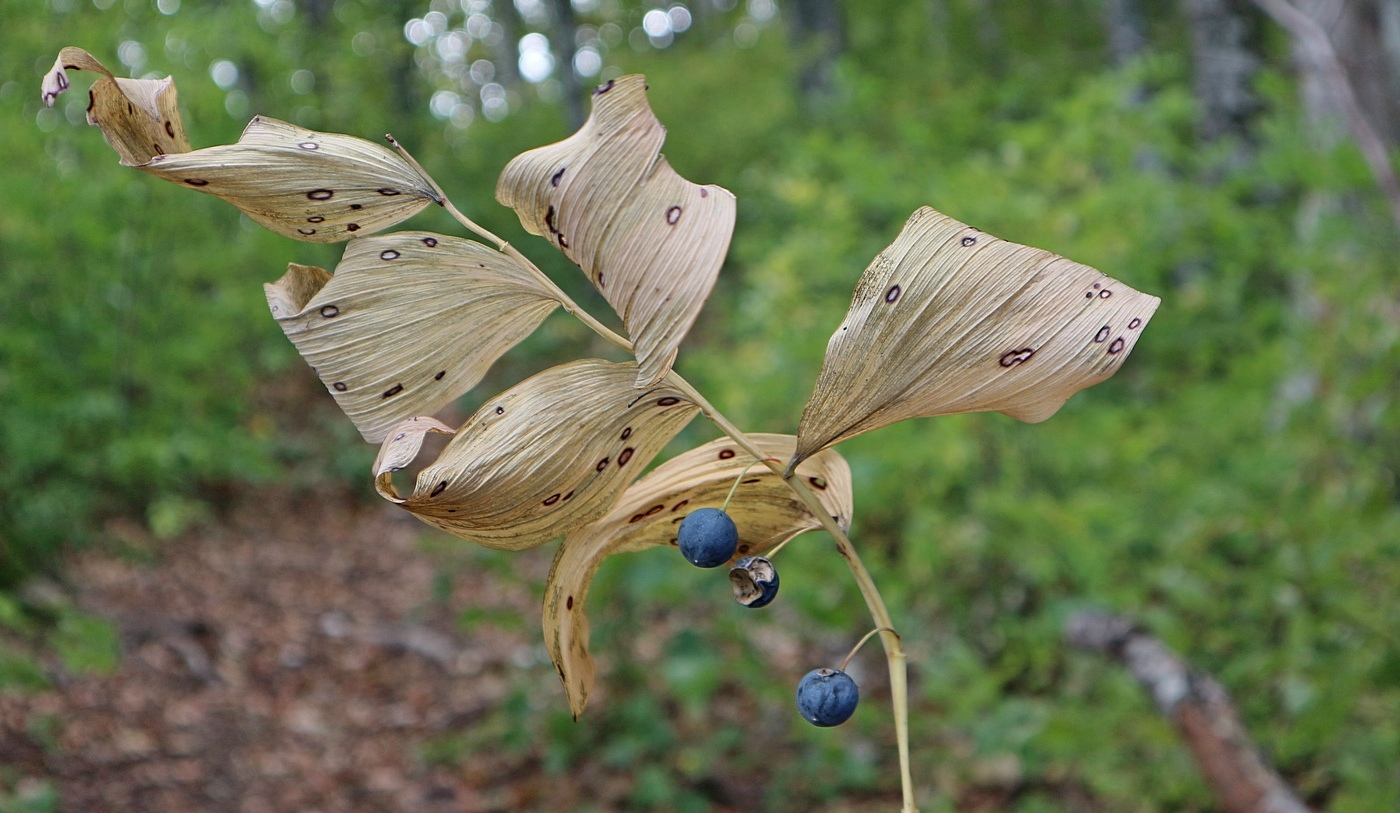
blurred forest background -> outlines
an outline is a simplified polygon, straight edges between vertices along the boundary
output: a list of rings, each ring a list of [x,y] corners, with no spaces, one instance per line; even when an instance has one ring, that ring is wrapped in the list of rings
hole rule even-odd
[[[843,444],[856,476],[855,540],[883,589],[910,652],[915,773],[924,809],[1179,811],[1218,810],[1187,751],[1133,680],[1106,660],[1067,649],[1061,628],[1072,611],[1097,607],[1131,616],[1229,688],[1258,743],[1309,803],[1338,813],[1400,810],[1400,202],[1391,157],[1400,137],[1400,1],[1298,0],[1303,16],[1326,31],[1343,70],[1257,5],[1239,0],[684,0],[48,0],[0,0],[0,694],[43,693],[85,674],[115,669],[121,642],[108,621],[31,588],[37,582],[72,589],[64,552],[156,540],[182,545],[219,526],[234,495],[274,491],[309,500],[337,488],[378,512],[367,475],[374,453],[341,417],[268,314],[261,289],[292,261],[334,267],[340,247],[297,244],[256,228],[230,206],[125,169],[84,117],[88,75],[51,110],[39,104],[39,81],[62,45],[82,45],[121,76],[175,76],[193,145],[231,144],[254,113],[375,140],[392,130],[472,217],[518,245],[584,304],[599,304],[578,273],[492,200],[496,174],[515,153],[565,137],[587,114],[587,88],[621,72],[646,72],[671,163],[688,179],[729,187],[740,201],[734,248],[677,367],[745,430],[792,432],[859,272],[923,203],[1006,239],[1052,249],[1164,300],[1125,369],[1035,427],[993,413],[909,422]],[[818,539],[785,550],[779,606],[757,613],[733,606],[727,585],[662,552],[621,558],[604,567],[590,603],[604,695],[575,726],[547,661],[518,664],[506,699],[470,726],[417,743],[413,758],[455,771],[490,753],[529,754],[532,772],[558,782],[588,770],[623,775],[617,805],[630,810],[726,810],[723,776],[752,778],[751,810],[893,809],[899,788],[881,666],[872,646],[856,662],[871,694],[849,726],[813,731],[790,708],[795,677],[841,656],[869,622],[841,561]],[[463,410],[547,365],[588,353],[616,355],[558,314],[460,405]],[[436,585],[481,572],[519,579],[511,558],[450,541],[422,527],[421,548],[438,552]],[[0,766],[0,810],[61,810],[62,787]],[[496,626],[538,643],[538,616],[463,612],[455,622],[464,639]],[[753,699],[754,717],[720,723],[713,712],[736,694]],[[819,659],[774,667],[774,640]],[[460,233],[440,211],[429,211],[409,226]],[[699,420],[680,439],[691,446],[717,434]],[[523,554],[537,577],[551,553]]]

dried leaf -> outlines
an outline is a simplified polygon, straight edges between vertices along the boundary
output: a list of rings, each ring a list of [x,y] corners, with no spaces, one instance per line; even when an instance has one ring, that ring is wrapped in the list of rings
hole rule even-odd
[[[632,75],[609,81],[595,90],[593,111],[584,127],[569,139],[518,155],[506,167],[497,185],[497,199],[516,210],[525,229],[548,238],[582,269],[622,319],[634,343],[640,369],[637,386],[654,384],[666,374],[713,286],[729,246],[736,215],[734,195],[721,187],[696,185],[679,176],[659,154],[665,132],[646,101],[644,76]]]
[[[858,283],[847,317],[831,338],[817,384],[800,422],[796,462],[831,444],[907,418],[994,410],[1031,423],[1049,418],[1074,392],[1109,378],[1122,363],[1160,302],[1095,270],[1040,249],[1003,241],[925,207],[915,212],[893,244],[875,258]]]
[[[754,460],[731,440],[724,437],[671,459],[632,485],[604,519],[569,533],[560,547],[546,587],[543,623],[546,643],[566,689],[573,714],[577,717],[585,706],[595,678],[594,662],[588,650],[589,626],[584,605],[594,575],[607,555],[676,543],[676,527],[686,514],[698,508],[721,506],[739,474]],[[777,476],[759,464],[745,473],[727,509],[740,531],[740,548],[735,558],[759,554],[799,533],[820,528],[820,523]],[[845,460],[833,450],[826,450],[801,463],[795,475],[807,481],[830,514],[847,529],[853,513],[851,473]],[[786,460],[794,451],[796,439],[791,435],[749,435],[760,450],[776,460]]]
[[[559,303],[537,279],[508,256],[471,241],[425,232],[402,232],[350,241],[333,278],[322,269],[293,264],[278,282],[264,285],[271,313],[368,442],[380,442],[391,427],[410,416],[433,413],[477,384],[497,358],[528,336]]]
[[[382,230],[406,219],[439,199],[429,184],[396,153],[386,147],[348,135],[315,132],[267,117],[254,117],[236,144],[211,147],[179,155],[158,155],[138,168],[165,180],[223,198],[263,226],[279,234],[306,242],[336,242]]]
[[[390,431],[375,469],[376,486],[381,495],[407,509],[428,523],[491,548],[517,550],[535,546],[590,522],[607,513],[627,485],[699,410],[678,391],[663,385],[640,392],[633,387],[637,366],[588,359],[550,368],[491,400],[462,426],[434,464],[419,472],[412,495],[404,499],[392,486],[391,472],[403,468],[401,448],[411,444],[414,454],[421,439],[399,428]]]
[[[161,155],[188,152],[190,148],[179,112],[176,89],[172,79],[133,79],[116,77],[95,58],[82,48],[71,46],[62,49],[53,67],[42,81],[42,99],[51,108],[58,97],[71,86],[67,70],[85,70],[102,74],[89,90],[88,123],[101,128],[107,141],[119,155],[122,164],[135,167]]]

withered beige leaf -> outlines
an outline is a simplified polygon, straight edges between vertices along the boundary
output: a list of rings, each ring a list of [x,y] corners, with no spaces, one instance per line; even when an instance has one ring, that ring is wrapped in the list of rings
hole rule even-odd
[[[236,144],[211,147],[178,155],[158,155],[138,167],[154,176],[225,199],[261,225],[281,235],[308,242],[337,242],[378,231],[403,221],[439,199],[430,185],[398,154],[384,146],[352,136],[312,131],[278,120],[259,116],[251,120]]]
[[[270,308],[281,327],[367,441],[380,442],[391,427],[410,416],[431,414],[475,386],[498,358],[529,335],[559,303],[536,278],[508,256],[473,241],[414,230],[350,241],[333,277],[322,269],[292,263],[281,280],[264,286]]]
[[[800,423],[795,462],[837,441],[908,418],[994,410],[1031,423],[1049,418],[1074,392],[1107,379],[1120,367],[1160,302],[1093,269],[1042,250],[1001,240],[925,207],[915,212],[892,245],[875,258],[859,281],[847,317],[831,338],[819,377]]]
[[[42,80],[42,100],[51,108],[58,97],[71,86],[67,70],[90,70],[101,75],[89,90],[88,123],[101,128],[107,141],[119,155],[122,164],[135,167],[161,155],[188,152],[190,148],[179,112],[176,89],[172,79],[133,79],[116,77],[85,49],[70,46],[62,48],[53,67]]]
[[[721,438],[671,459],[630,486],[616,506],[603,519],[569,533],[560,547],[546,586],[543,621],[545,640],[576,717],[583,711],[595,679],[594,663],[588,648],[589,626],[584,604],[593,578],[606,556],[655,546],[676,545],[676,529],[686,514],[700,507],[720,507],[742,471],[743,476],[727,510],[741,534],[737,557],[760,554],[801,532],[820,528],[820,523],[779,478],[759,464],[743,472],[755,460],[728,438]],[[794,475],[807,481],[823,505],[844,529],[849,527],[853,509],[851,473],[845,460],[833,450],[825,450],[802,462]],[[790,435],[757,434],[748,436],[763,453],[783,462],[793,454],[796,438]]]
[[[645,77],[633,75],[611,80],[595,90],[593,110],[585,126],[569,139],[520,154],[505,167],[496,189],[497,200],[515,209],[526,230],[546,237],[577,263],[622,319],[633,342],[639,365],[638,387],[656,383],[666,374],[713,286],[729,246],[736,215],[734,195],[719,186],[693,184],[676,173],[659,153],[666,132],[647,104]]]
[[[401,425],[390,431],[375,469],[376,486],[381,495],[428,523],[488,547],[518,550],[538,545],[588,523],[607,513],[628,484],[699,410],[681,392],[663,384],[640,391],[633,386],[637,365],[586,359],[554,367],[532,377],[488,402],[458,430],[436,462],[419,472],[412,494],[402,498],[392,484],[391,473],[404,467],[402,449],[411,446],[415,454],[422,438]]]

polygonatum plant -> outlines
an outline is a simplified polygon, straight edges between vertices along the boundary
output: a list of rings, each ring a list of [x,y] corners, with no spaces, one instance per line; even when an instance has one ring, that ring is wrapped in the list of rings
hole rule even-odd
[[[796,435],[743,433],[672,367],[724,262],[735,221],[735,198],[725,189],[684,180],[660,154],[665,131],[649,106],[643,76],[621,76],[594,89],[591,115],[576,135],[518,156],[504,167],[496,198],[579,267],[622,321],[624,338],[585,312],[519,250],[472,222],[391,136],[390,148],[348,135],[322,133],[256,116],[236,144],[190,149],[171,80],[118,79],[82,48],[64,48],[41,90],[48,105],[70,86],[68,70],[96,71],[88,114],[128,167],[227,200],[259,224],[298,241],[347,243],[335,272],[294,263],[264,290],[273,317],[366,440],[381,445],[372,473],[380,495],[432,526],[487,547],[519,551],[562,537],[545,589],[544,638],[575,717],[583,711],[595,679],[585,602],[599,565],[612,554],[674,544],[690,516],[716,517],[693,532],[715,564],[729,560],[737,597],[747,606],[762,607],[776,596],[778,577],[771,559],[789,539],[822,528],[834,537],[872,616],[887,653],[905,811],[915,810],[908,746],[906,656],[885,604],[849,537],[853,512],[851,470],[832,444],[908,418],[990,410],[1032,423],[1049,418],[1074,392],[1110,377],[1128,356],[1159,301],[1095,270],[1039,249],[1001,240],[926,207],[919,209],[858,279],[848,313],[834,333]],[[582,358],[541,372],[492,398],[458,428],[430,416],[476,385],[494,362],[532,332],[556,308],[562,308],[634,358],[624,362]],[[820,726],[841,722],[855,709],[855,687],[829,685],[844,663],[798,688],[802,714]],[[485,243],[423,231],[381,233],[431,205],[441,206]],[[697,413],[713,422],[723,436],[642,472]],[[393,475],[411,466],[431,432],[452,436],[436,460],[416,473],[410,494],[400,494]]]

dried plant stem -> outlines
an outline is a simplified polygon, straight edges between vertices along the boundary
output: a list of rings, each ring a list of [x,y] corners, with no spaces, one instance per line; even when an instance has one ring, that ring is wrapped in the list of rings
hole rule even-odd
[[[917,813],[909,754],[908,721],[907,661],[902,643],[875,582],[861,561],[854,545],[835,519],[829,515],[817,497],[800,478],[785,477],[784,481],[832,536],[860,591],[880,635],[886,653],[900,762],[903,799],[902,813]],[[687,381],[673,370],[667,376],[668,382],[686,394],[701,410],[702,414],[751,455],[760,460],[776,475],[784,477],[783,464],[765,457],[738,427],[733,424]]]

